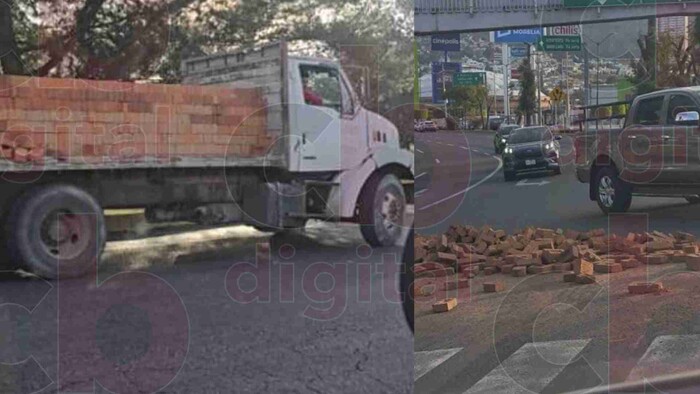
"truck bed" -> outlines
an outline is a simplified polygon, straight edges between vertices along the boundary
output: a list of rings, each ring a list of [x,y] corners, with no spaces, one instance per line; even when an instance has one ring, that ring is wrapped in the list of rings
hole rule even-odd
[[[188,85],[141,84],[124,82],[42,78],[17,76],[0,76],[0,171],[109,169],[165,167],[199,167],[284,166],[284,155],[271,149],[279,134],[280,123],[270,128],[266,91],[271,88],[255,84],[228,84],[208,86]]]

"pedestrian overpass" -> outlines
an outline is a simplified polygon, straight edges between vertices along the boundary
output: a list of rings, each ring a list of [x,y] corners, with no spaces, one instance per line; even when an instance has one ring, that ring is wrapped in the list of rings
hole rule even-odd
[[[415,35],[427,35],[445,32],[470,32],[513,29],[537,26],[549,26],[599,23],[658,17],[700,14],[700,1],[696,0],[415,0]]]

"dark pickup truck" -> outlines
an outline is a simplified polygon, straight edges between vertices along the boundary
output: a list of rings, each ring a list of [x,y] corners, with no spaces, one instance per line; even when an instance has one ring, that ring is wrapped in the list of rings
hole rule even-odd
[[[597,202],[603,213],[624,212],[630,207],[632,196],[671,197],[684,197],[691,203],[700,203],[700,86],[664,90],[638,96],[633,102],[622,129],[588,130],[575,139],[577,179],[582,182],[590,184],[589,191],[590,199]]]

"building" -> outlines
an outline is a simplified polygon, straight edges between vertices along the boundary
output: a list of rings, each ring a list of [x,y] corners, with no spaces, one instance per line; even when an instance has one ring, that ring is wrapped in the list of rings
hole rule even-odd
[[[685,37],[687,40],[690,26],[690,17],[686,16],[674,16],[672,17],[665,17],[657,19],[657,27],[658,33],[668,33],[676,37]]]

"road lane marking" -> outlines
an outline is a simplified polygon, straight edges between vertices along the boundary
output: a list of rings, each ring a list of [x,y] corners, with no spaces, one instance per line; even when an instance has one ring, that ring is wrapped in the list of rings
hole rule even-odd
[[[414,381],[417,381],[421,377],[449,359],[450,358],[463,349],[464,348],[452,348],[454,349],[449,349],[429,351],[422,351],[414,352]]]
[[[447,144],[448,146],[453,147],[455,146],[452,144]]]
[[[414,196],[418,196],[422,194],[428,190],[429,189],[422,189],[416,192],[414,192]]]
[[[490,174],[475,184],[470,186],[465,189],[447,197],[422,207],[418,210],[425,210],[449,200],[460,195],[465,194],[471,190],[477,187],[487,181],[500,171],[503,165],[502,159],[496,156],[490,156],[499,161],[496,169]]]
[[[645,353],[632,370],[628,376],[627,381],[639,381],[646,377],[649,378],[676,373],[687,372],[700,369],[700,335],[676,335],[672,336],[660,336],[656,337]]]
[[[499,393],[539,393],[557,377],[576,357],[589,343],[590,339],[583,340],[568,340],[533,343],[526,343],[468,390],[464,394]]]
[[[516,186],[520,187],[525,186],[541,186],[549,184],[550,182],[545,180],[535,183],[529,183],[528,184],[527,179],[523,179],[516,184]]]
[[[428,172],[424,172],[422,173],[417,176],[416,175],[414,179],[417,179],[421,177],[426,175],[427,173]]]
[[[421,150],[419,149],[418,149],[416,149],[417,152],[423,154],[425,153]]]
[[[438,165],[439,164],[441,163],[439,159],[436,158],[435,161]]]
[[[469,148],[464,146],[460,146],[460,148],[468,151],[471,149]]]

